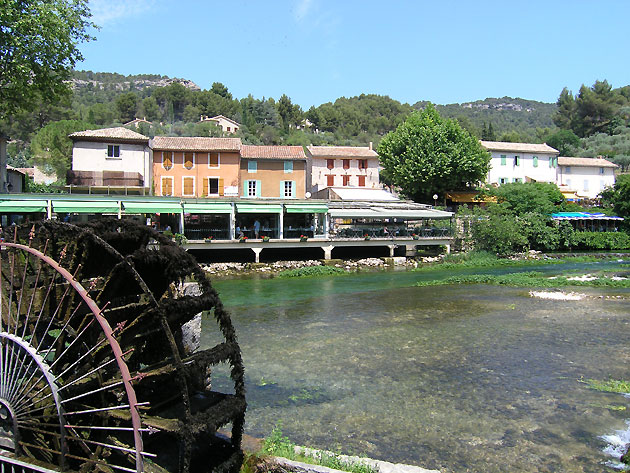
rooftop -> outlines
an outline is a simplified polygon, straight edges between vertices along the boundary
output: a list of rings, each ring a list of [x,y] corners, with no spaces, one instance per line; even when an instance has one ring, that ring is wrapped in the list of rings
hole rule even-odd
[[[518,143],[506,142],[486,141],[480,140],[481,145],[489,151],[503,151],[510,152],[531,153],[535,153],[558,154],[559,152],[545,143],[541,144],[529,143]]]
[[[291,159],[296,160],[307,159],[302,146],[265,146],[243,145],[241,148],[241,157],[246,158],[282,159]]]
[[[372,157],[375,158],[379,155],[373,150],[368,147],[328,146],[309,146],[307,149],[312,157],[345,158],[355,157],[360,158],[368,158]]]
[[[570,157],[558,157],[558,166],[573,166],[596,167],[602,167],[615,168],[619,166],[605,159],[601,158]]]
[[[106,128],[94,130],[87,130],[73,133],[68,136],[73,140],[96,141],[103,141],[120,140],[136,142],[148,142],[149,138],[141,134],[123,127],[115,127],[111,128]]]
[[[153,140],[152,146],[154,150],[169,151],[199,151],[203,152],[214,151],[226,151],[239,152],[242,146],[240,138],[225,138],[203,137],[170,137],[156,136]]]

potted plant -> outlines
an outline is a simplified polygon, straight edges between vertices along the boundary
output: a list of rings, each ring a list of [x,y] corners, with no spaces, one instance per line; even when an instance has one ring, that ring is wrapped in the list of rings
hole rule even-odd
[[[214,239],[214,236],[210,235],[212,236],[209,236],[205,238],[204,237],[204,241],[207,243],[211,243]]]
[[[418,240],[419,238],[419,236],[418,235],[414,233],[413,235],[412,233],[412,237],[414,240]]]
[[[248,237],[243,235],[244,236],[239,237],[239,242],[244,243],[247,241]]]
[[[371,240],[371,236],[370,235],[366,233],[365,235],[364,233],[364,240],[368,241]]]
[[[301,236],[300,234],[300,242],[305,242],[309,239],[308,238],[307,236],[302,234]]]
[[[262,241],[264,242],[268,242],[270,241],[270,237],[266,235],[262,236]]]

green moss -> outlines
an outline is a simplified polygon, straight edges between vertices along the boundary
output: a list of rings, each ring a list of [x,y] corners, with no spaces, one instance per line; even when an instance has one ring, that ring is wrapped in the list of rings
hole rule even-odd
[[[493,275],[481,274],[453,276],[449,278],[424,281],[420,281],[415,284],[418,286],[430,286],[464,284],[478,284],[501,285],[520,287],[554,288],[571,286],[594,287],[630,288],[630,279],[622,280],[616,280],[605,276],[597,279],[587,281],[575,280],[569,280],[567,277],[559,276],[552,279],[539,272],[532,271],[501,275]]]
[[[630,381],[610,379],[606,381],[597,380],[593,379],[580,379],[579,382],[584,383],[590,388],[598,391],[612,393],[630,393]]]
[[[278,273],[276,277],[282,278],[305,277],[328,275],[339,274],[345,274],[346,272],[344,269],[333,266],[311,266],[307,267],[299,268],[283,271]]]

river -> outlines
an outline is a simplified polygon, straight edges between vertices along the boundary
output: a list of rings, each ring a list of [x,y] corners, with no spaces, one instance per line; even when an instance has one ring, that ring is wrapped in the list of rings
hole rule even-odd
[[[413,287],[418,279],[441,277],[452,272],[417,273],[401,271],[383,271],[339,276],[296,279],[243,279],[215,282],[236,327],[246,369],[248,408],[245,433],[266,437],[277,423],[295,443],[453,472],[601,472],[607,469],[601,436],[626,427],[624,420],[630,416],[624,396],[598,392],[588,388],[580,379],[628,379],[630,315],[630,290],[582,288],[576,290],[590,296],[580,302],[531,298],[529,289],[480,285]],[[584,268],[587,272],[603,264],[581,264],[540,267],[550,272]],[[219,340],[212,330],[204,330],[202,343],[209,347]],[[227,376],[216,371],[213,384],[218,388]]]

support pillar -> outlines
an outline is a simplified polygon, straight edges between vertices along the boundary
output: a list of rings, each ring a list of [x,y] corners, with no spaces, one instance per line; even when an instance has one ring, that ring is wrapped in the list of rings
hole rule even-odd
[[[282,205],[283,209],[279,215],[279,220],[278,218],[279,224],[279,230],[278,237],[281,239],[285,238],[284,237],[283,231],[284,221],[283,217],[284,211],[284,205],[283,207]]]
[[[229,239],[232,240],[236,238],[235,229],[236,224],[235,211],[235,205],[236,204],[232,203],[232,208],[229,219]]]
[[[260,253],[261,253],[263,248],[251,248],[255,255],[255,262],[258,263],[260,262]]]
[[[334,249],[334,245],[330,245],[328,246],[322,246],[322,248],[324,252],[324,258],[325,260],[329,260],[332,259],[332,250]]]
[[[405,255],[408,257],[412,256],[416,256],[417,251],[416,249],[416,245],[405,245],[406,249]]]
[[[451,245],[449,244],[447,244],[445,245],[446,249],[446,254],[450,254],[451,250]]]
[[[389,255],[390,257],[394,257],[394,253],[395,251],[396,245],[387,245],[390,251]]]

